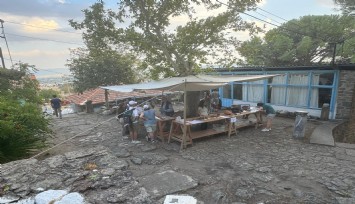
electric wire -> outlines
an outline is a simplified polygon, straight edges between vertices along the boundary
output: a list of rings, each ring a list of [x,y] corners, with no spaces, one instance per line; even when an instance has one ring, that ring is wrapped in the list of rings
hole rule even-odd
[[[265,12],[266,13],[267,13],[273,16],[285,21],[287,22],[290,21],[286,19],[278,16],[272,13],[260,8],[261,7],[257,7],[257,9],[258,9]]]
[[[6,33],[9,35],[14,36],[27,38],[39,40],[46,41],[48,41],[60,43],[70,44],[79,45],[83,46],[85,44],[80,43],[70,42],[65,41],[55,40],[48,39],[35,37],[20,35],[15,34],[11,33]]]

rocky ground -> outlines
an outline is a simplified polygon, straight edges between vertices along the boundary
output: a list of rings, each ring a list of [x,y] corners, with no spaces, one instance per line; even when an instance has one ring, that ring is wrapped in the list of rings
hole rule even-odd
[[[82,194],[88,203],[163,203],[166,194],[181,194],[193,196],[202,204],[274,203],[355,203],[355,150],[350,146],[339,146],[333,147],[309,144],[307,138],[298,141],[292,138],[293,125],[294,119],[276,117],[273,130],[269,132],[262,132],[253,128],[244,128],[235,136],[218,135],[198,140],[182,152],[178,143],[173,142],[169,144],[160,142],[152,144],[144,140],[144,131],[140,136],[141,144],[132,144],[128,139],[121,136],[121,127],[112,115],[107,116],[95,114],[73,114],[64,116],[62,120],[53,118],[53,127],[55,134],[51,140],[52,144],[64,143],[52,149],[35,159],[22,160],[1,165],[0,183],[2,187],[0,195],[12,196],[15,200],[27,198],[41,191],[51,189],[61,189]],[[313,129],[321,123],[317,121],[308,121],[306,135],[309,136]]]

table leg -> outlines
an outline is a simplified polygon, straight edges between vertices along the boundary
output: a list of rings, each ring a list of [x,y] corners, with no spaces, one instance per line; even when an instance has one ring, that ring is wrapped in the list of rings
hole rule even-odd
[[[232,127],[233,123],[231,122],[229,122],[228,129],[228,136],[230,139]]]
[[[255,116],[257,120],[256,122],[255,129],[257,129],[260,123],[261,125],[263,121],[262,118],[261,112],[257,112],[256,114],[255,112]]]
[[[164,131],[165,126],[166,122],[165,121],[161,121],[160,130],[160,134],[163,142],[165,142]]]
[[[172,121],[170,128],[168,140],[168,143],[170,143],[171,137],[173,130],[173,123]]]
[[[191,128],[190,130],[191,126],[188,126],[187,129],[187,136],[189,137],[191,145],[193,144],[192,138],[191,135]]]

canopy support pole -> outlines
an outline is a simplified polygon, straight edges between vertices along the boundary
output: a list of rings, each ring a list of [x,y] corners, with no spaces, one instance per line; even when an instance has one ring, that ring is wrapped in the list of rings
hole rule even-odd
[[[186,111],[187,99],[187,95],[186,91],[187,93],[186,86],[186,80],[185,78],[184,89],[184,111],[183,115],[184,119],[183,132],[183,136],[180,150],[181,150],[186,147],[186,136],[187,130],[186,123],[187,115]]]

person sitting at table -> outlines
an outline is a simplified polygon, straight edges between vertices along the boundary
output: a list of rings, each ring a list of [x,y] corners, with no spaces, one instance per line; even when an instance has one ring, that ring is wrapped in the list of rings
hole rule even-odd
[[[156,116],[155,111],[155,110],[150,108],[149,105],[144,105],[143,107],[143,111],[140,116],[141,120],[142,118],[144,122],[144,125],[148,134],[147,138],[146,136],[147,141],[151,141],[152,143],[156,142],[155,138],[156,128],[156,124],[157,122],[155,116]]]
[[[206,103],[204,99],[200,100],[200,101],[198,105],[198,109],[197,111],[200,117],[205,119],[206,117],[207,119],[209,112],[208,114],[208,109],[206,105]],[[202,123],[201,126],[201,130],[205,130],[207,129],[207,125],[209,124],[205,123]]]

